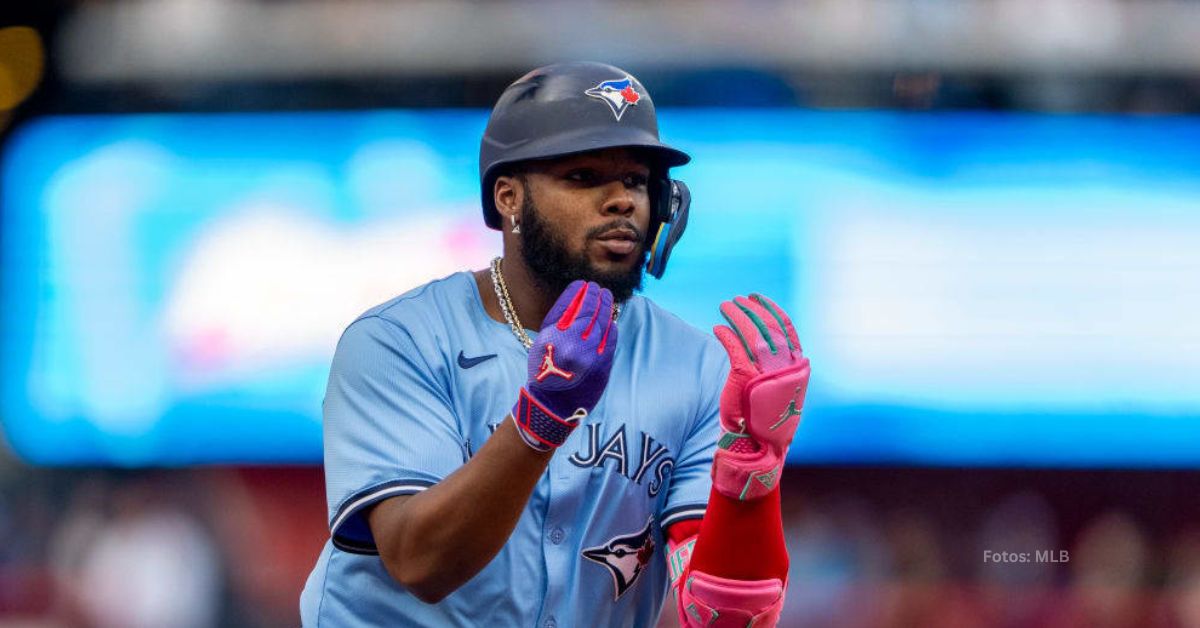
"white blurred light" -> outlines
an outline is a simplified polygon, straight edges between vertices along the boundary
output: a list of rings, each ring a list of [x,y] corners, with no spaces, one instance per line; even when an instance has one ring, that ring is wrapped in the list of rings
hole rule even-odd
[[[328,359],[342,330],[362,311],[430,280],[486,262],[490,248],[473,224],[468,232],[478,237],[460,238],[460,212],[429,211],[417,218],[393,217],[351,227],[307,217],[293,207],[251,206],[237,209],[198,235],[189,250],[165,307],[164,318],[170,345],[178,352],[182,388],[189,390],[229,384],[296,361]]]
[[[912,70],[1091,71],[1158,73],[1200,70],[1195,34],[1200,31],[1200,4],[1179,0],[979,0],[956,2],[921,0],[843,0],[797,3],[777,1],[737,5],[737,19],[730,19],[730,8],[725,2],[577,3],[432,1],[382,2],[378,0],[269,2],[235,2],[231,0],[130,1],[80,4],[65,24],[56,57],[66,78],[80,82],[209,80],[346,76],[386,73],[504,70],[534,67],[554,59],[594,57],[641,67],[726,67],[732,62],[773,67],[892,71]]]
[[[969,406],[1007,410],[1060,408],[1077,410],[1126,406],[1163,410],[1194,401],[1194,383],[1200,380],[1200,296],[1200,249],[1194,245],[1200,219],[1189,215],[1186,203],[1141,192],[1137,198],[1120,190],[1079,188],[1068,193],[1037,189],[962,191],[944,195],[940,207],[909,205],[900,190],[843,208],[819,238],[826,243],[810,271],[821,287],[814,297],[828,345],[823,348],[824,368],[855,396],[937,408]]]

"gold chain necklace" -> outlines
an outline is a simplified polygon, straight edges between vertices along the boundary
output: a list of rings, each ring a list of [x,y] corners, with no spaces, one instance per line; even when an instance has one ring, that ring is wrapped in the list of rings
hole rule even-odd
[[[534,343],[521,324],[516,314],[500,267],[502,257],[496,257],[491,262],[490,271],[493,287],[499,302],[500,308],[505,319],[513,333],[519,341],[528,351]],[[613,303],[612,318],[616,320],[620,312],[620,304]]]

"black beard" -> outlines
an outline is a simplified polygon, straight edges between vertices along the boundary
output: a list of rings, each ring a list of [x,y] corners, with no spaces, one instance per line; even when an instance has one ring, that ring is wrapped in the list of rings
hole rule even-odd
[[[616,302],[620,303],[629,299],[635,291],[641,291],[648,251],[645,246],[642,232],[636,229],[639,241],[638,261],[627,271],[606,272],[594,268],[584,254],[575,255],[568,250],[563,237],[544,221],[537,209],[531,195],[527,191],[522,208],[521,233],[522,242],[521,255],[533,278],[541,290],[552,299],[557,299],[571,282],[580,279],[595,282],[611,291]],[[628,220],[618,219],[593,230],[588,239],[617,227],[632,227]]]

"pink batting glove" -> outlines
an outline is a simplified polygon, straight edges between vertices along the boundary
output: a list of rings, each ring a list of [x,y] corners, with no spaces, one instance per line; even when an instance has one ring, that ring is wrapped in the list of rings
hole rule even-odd
[[[717,325],[713,331],[730,357],[731,369],[720,399],[720,422],[723,430],[714,459],[713,472],[714,487],[726,496],[740,500],[753,500],[768,494],[778,483],[788,448],[799,424],[810,373],[809,360],[804,357],[796,332],[788,316],[771,300],[761,294],[752,294],[749,298],[741,296],[721,304],[720,311],[731,326]]]

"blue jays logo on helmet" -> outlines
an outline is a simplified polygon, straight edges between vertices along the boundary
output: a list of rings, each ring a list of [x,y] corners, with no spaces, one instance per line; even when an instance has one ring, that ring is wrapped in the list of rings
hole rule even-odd
[[[613,579],[615,589],[614,600],[618,599],[633,585],[649,563],[655,547],[651,532],[652,516],[642,529],[631,534],[616,536],[601,546],[583,549],[582,555],[586,558],[602,565],[608,569]]]
[[[642,96],[636,90],[631,77],[627,76],[621,79],[604,81],[585,91],[586,95],[603,101],[607,103],[618,121],[629,107],[637,104]]]

